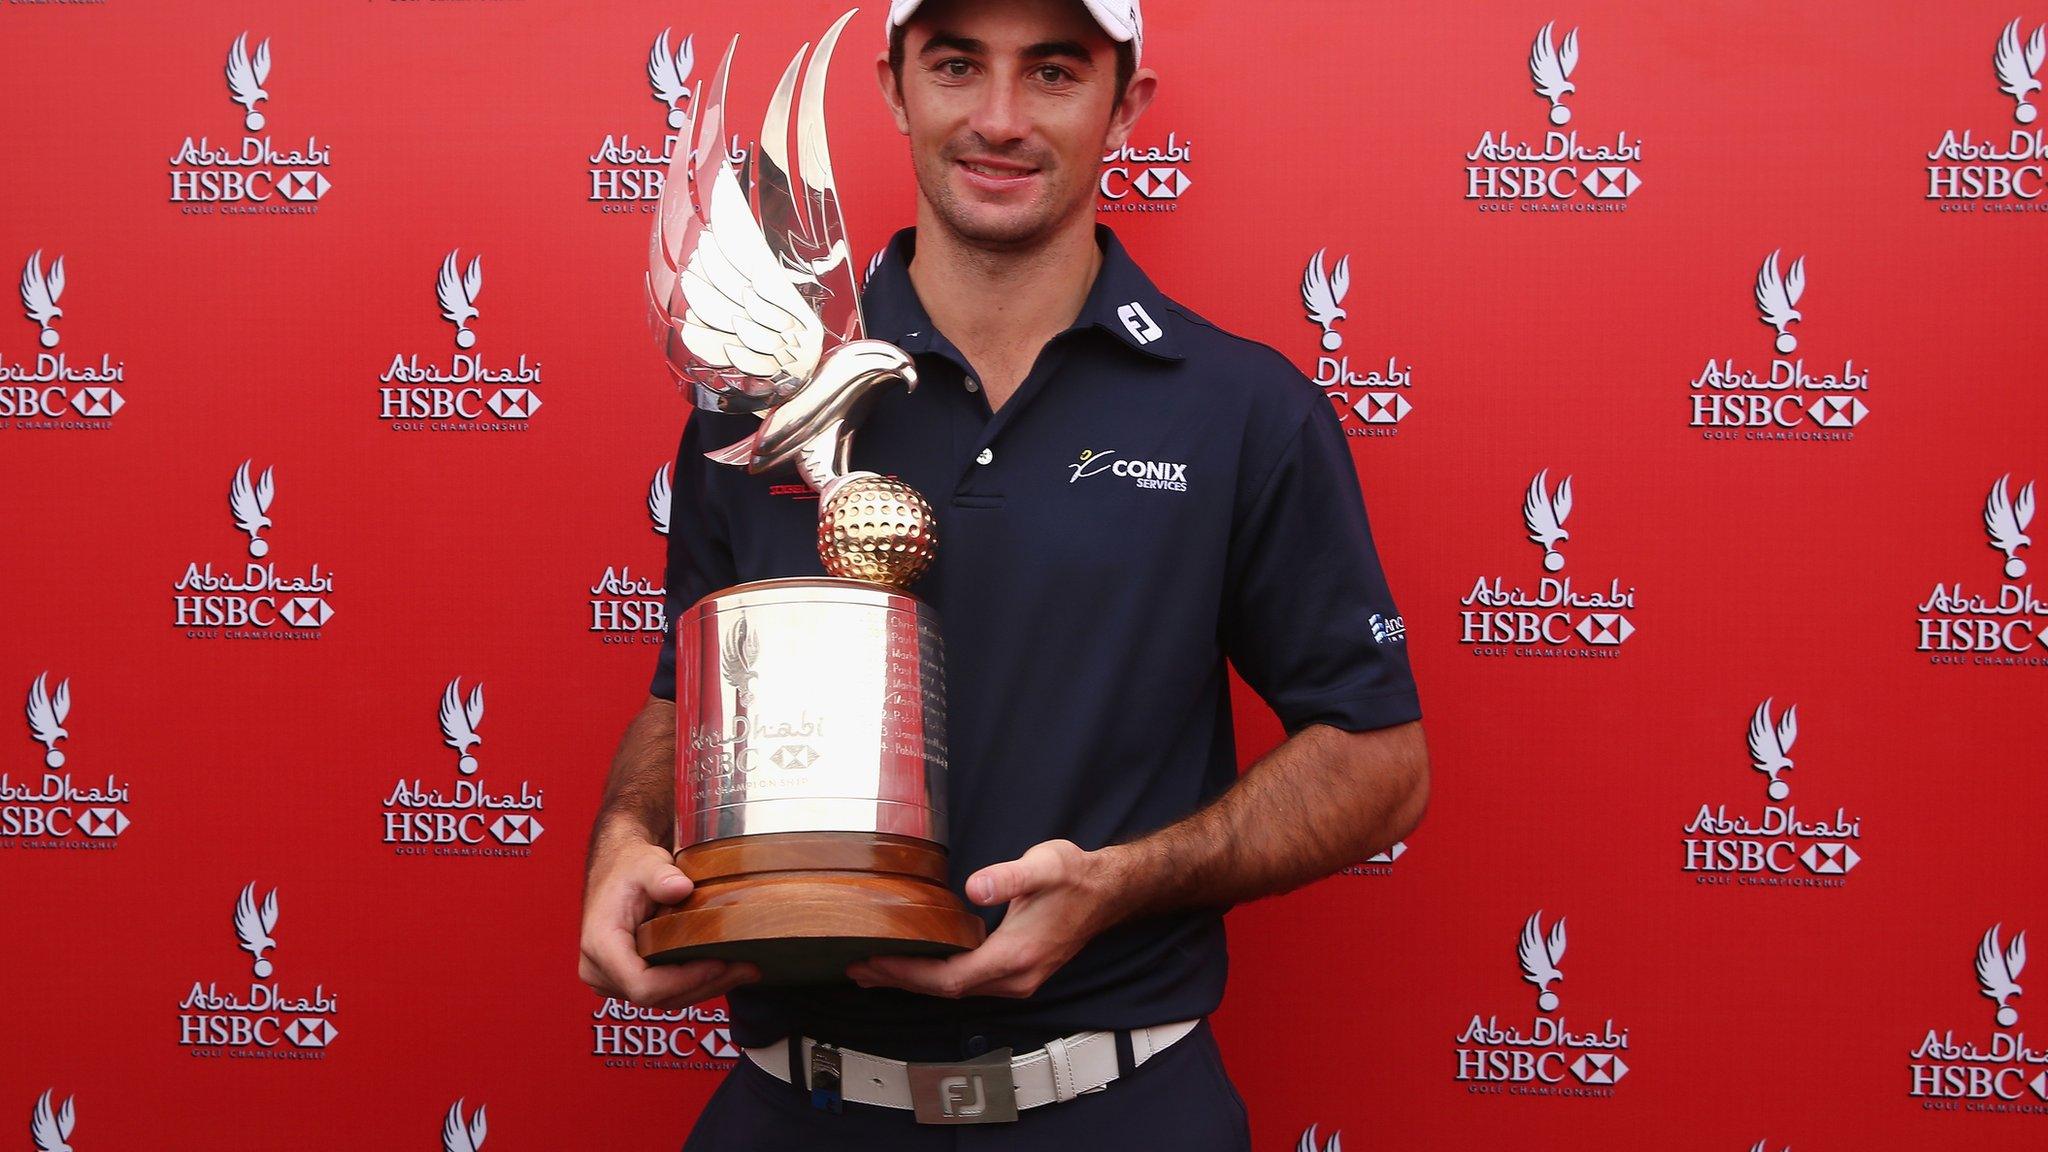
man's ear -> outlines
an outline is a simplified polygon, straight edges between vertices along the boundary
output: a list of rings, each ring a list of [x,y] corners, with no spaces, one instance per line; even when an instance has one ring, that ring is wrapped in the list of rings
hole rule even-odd
[[[908,136],[909,128],[900,86],[890,65],[888,52],[884,51],[876,57],[877,80],[883,96],[890,109],[899,133]]]
[[[1156,95],[1157,77],[1153,70],[1141,68],[1135,71],[1120,103],[1114,112],[1105,141],[1104,153],[1117,151],[1127,142],[1136,124]]]

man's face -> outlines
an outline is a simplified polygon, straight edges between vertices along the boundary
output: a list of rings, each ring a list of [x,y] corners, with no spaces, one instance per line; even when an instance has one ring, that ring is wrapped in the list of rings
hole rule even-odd
[[[883,61],[881,77],[901,129],[909,138],[919,187],[944,226],[973,245],[997,248],[1031,247],[1064,224],[1092,212],[1094,186],[1102,154],[1122,144],[1151,90],[1150,76],[1131,86],[1140,98],[1116,109],[1116,46],[1076,0],[927,0],[906,28],[900,89]]]

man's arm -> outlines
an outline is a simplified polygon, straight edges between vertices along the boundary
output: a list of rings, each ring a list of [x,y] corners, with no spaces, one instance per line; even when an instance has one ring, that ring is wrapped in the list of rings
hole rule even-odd
[[[1219,799],[1181,821],[1129,843],[1087,851],[1064,839],[1037,844],[1018,859],[981,868],[966,881],[967,896],[981,905],[1011,904],[1001,924],[980,947],[945,960],[880,957],[853,966],[848,973],[862,986],[893,986],[937,996],[1030,996],[1094,936],[1125,920],[1199,906],[1222,906],[1287,891],[1386,849],[1417,826],[1428,800],[1428,756],[1420,722],[1353,734],[1319,724],[1302,730],[1256,762]]]
[[[598,993],[657,1008],[675,1010],[725,993],[731,988],[760,978],[754,966],[705,959],[672,966],[650,966],[638,955],[634,937],[637,927],[660,907],[682,902],[693,890],[691,882],[674,864],[668,845],[673,839],[673,770],[675,747],[675,707],[672,701],[651,696],[621,738],[593,829],[587,859],[579,978]]]

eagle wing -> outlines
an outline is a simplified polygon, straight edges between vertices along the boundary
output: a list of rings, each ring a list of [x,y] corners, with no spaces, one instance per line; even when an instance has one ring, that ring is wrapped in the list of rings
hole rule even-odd
[[[459,325],[477,316],[478,312],[473,303],[480,289],[480,257],[473,257],[466,272],[458,276],[457,267],[458,250],[451,250],[444,259],[436,283],[436,295],[444,318]]]
[[[2035,77],[2048,53],[2048,41],[2044,41],[2044,26],[2036,29],[2023,51],[2019,37],[2020,20],[2014,19],[2002,32],[1993,59],[2002,90],[2017,99],[2042,88],[2042,82]]]
[[[1326,249],[1319,249],[1305,270],[1301,286],[1301,297],[1309,320],[1325,328],[1346,315],[1340,303],[1348,290],[1348,257],[1341,258],[1332,272],[1326,273],[1324,265]]]
[[[43,326],[63,314],[55,303],[61,295],[64,281],[62,256],[58,257],[52,264],[46,278],[40,266],[41,250],[36,250],[24,268],[20,284],[20,293],[28,318]]]

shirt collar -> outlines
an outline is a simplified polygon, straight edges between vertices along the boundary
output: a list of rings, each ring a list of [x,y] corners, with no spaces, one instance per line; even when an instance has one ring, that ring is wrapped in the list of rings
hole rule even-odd
[[[1181,361],[1176,328],[1179,318],[1170,301],[1160,293],[1107,226],[1097,224],[1094,235],[1103,255],[1102,265],[1070,330],[1094,328],[1106,333],[1126,347],[1158,360]],[[893,343],[908,353],[942,352],[958,358],[953,346],[934,327],[908,276],[908,266],[915,252],[915,228],[900,230],[884,249],[867,281],[862,300],[869,336]]]

